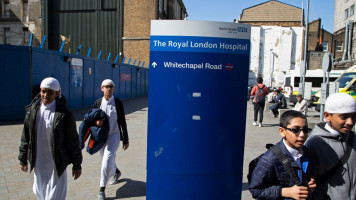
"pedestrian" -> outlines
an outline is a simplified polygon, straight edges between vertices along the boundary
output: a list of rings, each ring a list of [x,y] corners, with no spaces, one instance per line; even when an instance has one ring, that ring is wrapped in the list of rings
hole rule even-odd
[[[258,126],[261,127],[262,127],[263,117],[263,113],[265,105],[265,98],[267,94],[268,96],[269,91],[265,85],[263,83],[263,79],[262,77],[258,77],[257,80],[257,85],[254,86],[251,92],[251,96],[254,96],[253,102],[254,106],[254,120],[253,125],[256,126],[257,126],[257,118],[259,112],[259,122]]]
[[[270,105],[270,109],[274,115],[275,118],[277,118],[279,114],[278,109],[283,109],[287,108],[287,104],[284,94],[281,93],[280,90],[276,89],[272,92],[274,92],[274,96],[275,96],[273,100],[275,104],[274,103],[271,107]]]
[[[118,148],[121,140],[123,143],[123,149],[126,150],[129,146],[129,141],[127,128],[124,110],[123,106],[122,101],[114,97],[113,92],[114,94],[115,85],[113,81],[109,79],[105,79],[101,85],[101,90],[103,93],[103,97],[98,99],[94,104],[94,108],[100,108],[107,114],[109,122],[109,135],[105,145],[99,150],[102,160],[101,169],[100,188],[98,196],[99,200],[105,200],[105,190],[108,180],[112,177],[110,184],[117,184],[122,172],[117,168],[115,161],[116,156],[116,152]]]
[[[307,114],[308,108],[308,102],[304,99],[303,98],[302,94],[299,94],[295,97],[297,98],[297,102],[294,108],[293,109],[293,110],[298,111],[304,114],[305,115]]]
[[[345,93],[334,93],[327,98],[325,105],[325,111],[323,114],[326,121],[316,125],[310,137],[306,143],[306,145],[314,156],[315,164],[313,167],[315,174],[314,176],[318,186],[313,194],[313,199],[331,199],[356,200],[356,140],[355,133],[351,131],[355,124],[356,118],[356,102],[353,97]]]
[[[257,199],[307,199],[316,186],[314,180],[310,177],[308,149],[303,146],[308,136],[308,134],[311,130],[308,125],[305,115],[296,111],[290,110],[283,113],[280,119],[280,123],[279,132],[283,139],[274,146],[279,148],[286,159],[282,163],[276,153],[270,151],[272,147],[263,154],[252,173],[249,189],[253,197]],[[289,164],[291,170],[286,169],[285,164]],[[296,185],[296,179],[299,185]],[[290,175],[291,172],[294,176],[294,177]]]
[[[29,106],[26,106],[26,113],[19,151],[20,169],[26,173],[28,170],[28,161],[30,164],[30,173],[34,168],[34,176],[33,191],[39,200],[59,199],[58,200],[66,199],[67,187],[67,174],[66,169],[69,164],[73,164],[72,173],[74,180],[80,177],[81,173],[82,154],[79,145],[78,135],[74,118],[71,112],[67,109],[65,98],[60,93],[60,83],[54,78],[50,77],[44,79],[40,85],[40,92],[32,101]]]

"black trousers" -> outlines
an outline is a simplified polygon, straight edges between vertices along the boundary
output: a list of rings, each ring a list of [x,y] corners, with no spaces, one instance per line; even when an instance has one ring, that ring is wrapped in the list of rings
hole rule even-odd
[[[263,115],[265,104],[265,102],[257,102],[259,103],[254,102],[253,105],[254,103],[254,121],[257,122],[257,116],[259,112],[259,122],[262,123],[263,119]]]

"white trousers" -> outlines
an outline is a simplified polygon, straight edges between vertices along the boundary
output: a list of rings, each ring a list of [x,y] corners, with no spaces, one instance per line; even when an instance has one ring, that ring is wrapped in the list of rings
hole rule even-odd
[[[38,200],[64,200],[66,199],[67,187],[67,173],[66,169],[63,173],[59,179],[56,170],[42,168],[40,172],[38,169],[40,167],[37,167],[37,171],[35,166],[35,169],[34,178],[33,191],[35,195],[36,195]]]
[[[101,148],[100,153],[102,159],[101,170],[100,187],[106,187],[107,183],[109,180],[115,173],[117,167],[115,162],[116,156],[116,152],[119,146],[120,142],[120,138],[119,134],[111,134],[108,139],[105,145]]]

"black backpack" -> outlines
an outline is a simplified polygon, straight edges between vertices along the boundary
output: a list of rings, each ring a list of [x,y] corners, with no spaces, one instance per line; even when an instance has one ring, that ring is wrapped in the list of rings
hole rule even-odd
[[[294,170],[293,171],[293,167],[290,162],[287,156],[283,154],[283,153],[280,147],[276,145],[270,144],[266,144],[266,148],[273,152],[282,164],[284,168],[293,180],[293,182],[297,185],[301,185],[301,183]],[[252,174],[259,160],[262,156],[264,154],[261,154],[250,162],[249,165],[248,175],[247,176],[248,182],[250,185]]]
[[[265,96],[263,88],[266,86],[264,84],[261,88],[257,85],[255,85],[259,88],[258,89],[255,96],[256,102],[265,102]]]

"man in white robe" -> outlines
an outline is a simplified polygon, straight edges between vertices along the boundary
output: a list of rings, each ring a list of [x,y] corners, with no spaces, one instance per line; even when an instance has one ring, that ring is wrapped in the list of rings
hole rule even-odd
[[[20,160],[20,167],[22,171],[27,172],[28,170],[27,159],[31,165],[31,171],[34,167],[34,178],[33,191],[39,200],[65,200],[67,191],[67,175],[66,168],[68,164],[73,163],[73,174],[75,180],[81,175],[81,169],[82,155],[79,146],[79,142],[75,122],[71,113],[67,110],[64,98],[59,93],[60,87],[59,82],[53,78],[47,78],[42,81],[41,86],[40,96],[35,97],[30,106],[27,107],[27,111],[25,119],[24,129],[21,141],[19,160]]]

